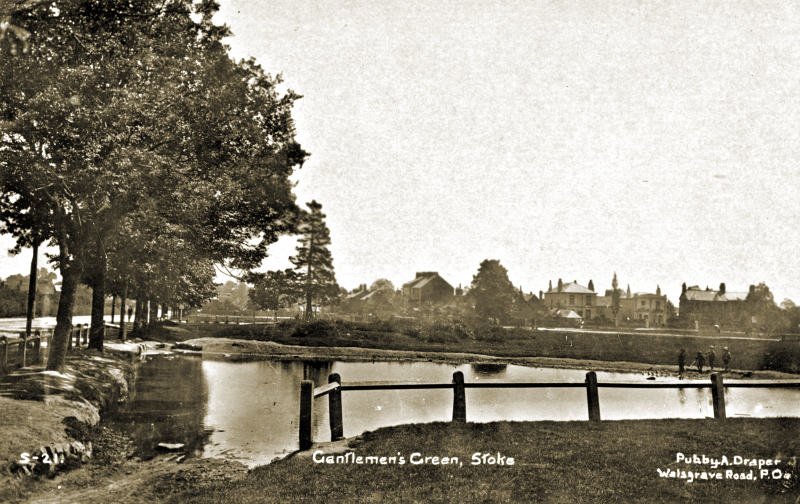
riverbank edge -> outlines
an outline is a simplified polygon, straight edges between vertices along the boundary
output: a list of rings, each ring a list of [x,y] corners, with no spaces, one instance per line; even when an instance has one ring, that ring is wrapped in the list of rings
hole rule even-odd
[[[137,344],[124,349],[106,349],[103,353],[86,349],[75,349],[68,355],[62,372],[48,371],[41,365],[19,368],[0,378],[0,489],[0,501],[9,501],[22,497],[22,492],[33,489],[42,478],[80,467],[92,457],[91,431],[100,423],[102,414],[129,399],[129,392],[136,380],[137,366],[142,350]],[[46,452],[49,463],[43,461],[42,449]],[[53,463],[56,455],[60,455],[58,463]]]
[[[478,363],[517,365],[531,367],[542,367],[594,371],[639,373],[654,376],[678,376],[677,366],[620,361],[604,361],[584,359],[545,357],[513,357],[471,353],[403,350],[393,350],[359,347],[324,347],[288,345],[275,342],[213,337],[202,337],[182,341],[182,347],[195,349],[179,350],[191,353],[201,353],[210,357],[250,360],[274,359],[281,360],[331,360],[350,361],[431,362],[446,364],[467,364]],[[797,379],[799,375],[775,371],[749,371],[732,369],[725,375],[731,378],[766,379]],[[700,379],[709,377],[709,373],[701,373],[687,369],[684,377],[690,379]]]

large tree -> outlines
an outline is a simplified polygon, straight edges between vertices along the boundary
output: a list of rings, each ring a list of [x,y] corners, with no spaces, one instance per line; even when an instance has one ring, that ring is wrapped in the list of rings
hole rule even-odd
[[[298,281],[297,276],[293,270],[287,269],[288,270],[269,271],[265,274],[253,276],[254,286],[249,290],[248,295],[251,302],[260,309],[273,311],[275,320],[277,320],[277,313],[279,309],[294,301],[298,298]]]
[[[469,294],[474,301],[476,310],[478,314],[498,321],[507,316],[512,307],[513,300],[516,294],[516,290],[508,277],[507,271],[498,260],[487,259],[481,262],[478,272],[473,277]]]
[[[325,221],[325,215],[322,211],[322,205],[315,201],[306,204],[310,210],[305,215],[299,227],[299,231],[302,235],[296,248],[297,254],[290,258],[296,274],[299,288],[305,301],[305,320],[313,319],[313,303],[322,304],[337,297],[339,290],[335,277],[330,248],[330,233]]]
[[[293,231],[297,210],[288,176],[307,154],[293,141],[294,129],[289,110],[297,96],[290,91],[281,96],[275,89],[281,80],[265,74],[253,61],[234,63],[220,40],[229,33],[210,21],[217,8],[215,1],[159,0],[53,1],[14,11],[11,21],[31,34],[27,51],[0,58],[0,168],[0,199],[2,206],[25,205],[28,212],[46,212],[51,229],[48,236],[59,248],[57,262],[63,280],[49,369],[62,367],[78,282],[89,282],[96,294],[91,345],[102,349],[102,308],[109,262],[115,239],[127,240],[139,225],[155,231],[146,239],[183,247],[187,258],[196,263],[214,262],[245,269],[257,265],[280,233]],[[153,278],[167,283],[169,273],[153,274],[151,263],[138,272],[146,296],[153,300]],[[163,256],[154,255],[162,266],[171,262]]]

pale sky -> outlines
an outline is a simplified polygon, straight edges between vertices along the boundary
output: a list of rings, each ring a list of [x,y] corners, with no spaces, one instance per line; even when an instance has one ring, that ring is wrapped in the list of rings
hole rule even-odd
[[[469,284],[483,258],[500,259],[515,286],[537,293],[559,277],[585,285],[591,279],[602,294],[616,270],[621,286],[652,293],[658,284],[676,305],[682,282],[715,288],[723,281],[732,292],[764,280],[779,302],[787,297],[800,303],[800,270],[795,267],[800,230],[800,2],[676,2],[388,1],[219,0],[223,8],[216,19],[229,25],[235,34],[228,41],[235,57],[255,57],[269,73],[282,73],[287,86],[303,96],[294,109],[299,142],[313,155],[296,176],[298,201],[319,200],[327,217],[337,280],[348,289],[384,276],[399,286],[420,271],[437,271],[453,285]],[[282,239],[265,267],[287,267],[294,243]],[[0,276],[27,270],[28,252],[18,259],[0,257]]]

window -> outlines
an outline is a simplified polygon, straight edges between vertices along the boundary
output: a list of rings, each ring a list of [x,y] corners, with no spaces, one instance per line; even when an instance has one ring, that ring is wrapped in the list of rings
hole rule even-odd
[[[587,295],[585,296],[586,300],[586,304],[587,306],[591,306],[591,295]]]
[[[642,300],[641,302],[641,306],[644,307],[646,305],[646,301]]]
[[[660,301],[656,301],[656,309],[659,310],[660,308]]]
[[[570,295],[569,298],[569,303],[570,305],[574,305],[575,303],[575,297],[574,295]]]

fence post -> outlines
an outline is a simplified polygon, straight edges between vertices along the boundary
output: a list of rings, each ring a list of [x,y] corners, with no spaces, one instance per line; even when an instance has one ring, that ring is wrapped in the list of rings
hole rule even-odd
[[[68,330],[68,335],[67,350],[71,350],[73,346],[73,328],[72,324]]]
[[[331,440],[335,441],[343,438],[342,402],[341,395],[341,389],[337,388],[329,393],[329,419],[331,434]],[[333,383],[335,382],[341,384],[341,379],[339,373],[333,373],[329,375],[328,382]]]
[[[586,374],[587,399],[588,405],[589,420],[593,422],[598,422],[601,420],[600,416],[600,412],[598,392],[596,372],[591,371]]]
[[[312,444],[312,415],[314,382],[310,380],[301,380],[300,403],[299,434],[299,446],[300,450],[306,450],[310,448]]]
[[[89,333],[89,325],[87,324],[83,324],[81,334],[81,345],[88,345]]]
[[[36,330],[34,333],[35,337],[34,344],[34,355],[35,353],[33,364],[41,364],[41,342],[42,334],[40,330]]]
[[[27,355],[28,337],[27,333],[23,332],[20,335],[21,341],[18,347],[18,353],[19,367],[25,367],[27,363]]]
[[[0,348],[0,371],[4,374],[8,372],[8,340],[6,336],[0,336],[0,344],[2,345]]]
[[[714,418],[719,419],[725,419],[726,417],[725,403],[723,383],[723,375],[715,373],[711,375],[712,391],[712,401],[714,414]]]
[[[465,394],[464,377],[462,371],[457,371],[453,373],[454,394],[453,411],[453,422],[466,422],[466,405]]]

